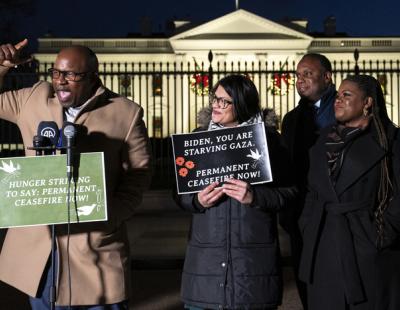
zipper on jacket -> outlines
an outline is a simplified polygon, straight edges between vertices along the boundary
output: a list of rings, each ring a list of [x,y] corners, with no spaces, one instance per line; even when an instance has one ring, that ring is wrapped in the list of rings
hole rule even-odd
[[[227,256],[226,254],[227,261],[227,265],[225,275],[225,282],[228,283],[228,279],[230,278],[231,279],[230,288],[230,299],[232,302],[232,306],[236,305],[235,304],[234,283],[233,268],[231,254],[231,227],[232,211],[233,199],[229,197],[229,207],[227,211],[227,223],[226,227],[227,231]],[[224,307],[230,306],[227,299],[226,288],[225,289],[225,303]],[[230,273],[230,277],[228,277],[228,272]]]

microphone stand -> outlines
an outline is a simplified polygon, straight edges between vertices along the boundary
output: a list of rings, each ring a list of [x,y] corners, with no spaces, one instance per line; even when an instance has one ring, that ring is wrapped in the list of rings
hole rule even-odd
[[[66,139],[67,170],[68,190],[67,202],[68,210],[68,224],[67,233],[68,237],[67,242],[67,262],[68,268],[69,290],[69,306],[71,306],[72,297],[71,276],[70,270],[69,249],[70,225],[70,193],[71,183],[73,179],[74,171],[74,157],[73,159],[74,151],[73,153],[74,148],[76,133],[76,129],[74,124],[69,122],[65,122],[62,131],[63,135]]]
[[[68,208],[68,231],[67,250],[68,272],[69,282],[70,282],[69,259],[69,245],[70,223],[70,189],[73,173],[73,156],[74,140],[76,133],[76,129],[72,123],[67,123],[63,129],[63,133],[66,138],[66,147],[58,147],[45,137],[40,135],[34,137],[33,142],[33,147],[28,147],[28,149],[36,151],[36,155],[55,155],[57,149],[66,149],[67,157],[67,168],[68,190],[67,202]],[[50,225],[51,229],[51,285],[49,295],[50,309],[55,310],[56,292],[55,276],[56,268],[55,264],[56,258],[56,251],[55,247],[56,243],[55,228],[55,224]],[[70,288],[69,307],[71,304],[71,286]]]
[[[56,251],[55,247],[56,243],[55,224],[52,224],[51,227],[51,283],[49,300],[50,304],[50,308],[51,310],[55,310],[56,294],[55,271],[56,272],[55,266],[56,258]],[[51,151],[51,154],[54,155],[56,154],[56,150],[54,147]]]
[[[55,224],[50,225],[51,233],[51,256],[50,261],[51,267],[50,265],[51,273],[51,285],[49,295],[50,310],[55,310],[56,293],[55,274],[55,246],[56,242],[55,233]],[[56,150],[56,146],[43,146],[45,140],[44,140],[42,136],[34,136],[33,141],[33,147],[27,147],[27,149],[36,151],[36,156],[43,156],[43,152],[46,155],[52,154],[50,155],[55,155]]]

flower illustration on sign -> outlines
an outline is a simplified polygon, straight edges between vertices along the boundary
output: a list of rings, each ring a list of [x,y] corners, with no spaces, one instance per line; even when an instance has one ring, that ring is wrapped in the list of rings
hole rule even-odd
[[[178,172],[179,176],[184,177],[186,177],[189,172],[189,170],[194,168],[196,165],[193,161],[189,160],[185,161],[185,158],[181,156],[179,156],[175,158],[175,164],[180,167],[182,167],[178,169]]]
[[[188,173],[188,169],[183,167],[184,168],[180,168],[179,171],[179,175],[182,177],[186,177]]]
[[[259,149],[254,150],[256,151],[250,150],[250,154],[248,154],[245,156],[253,159],[252,166],[254,168],[256,168],[258,164],[262,159],[262,153],[260,154],[258,150]]]
[[[185,167],[189,169],[191,169],[195,167],[195,165],[193,161],[188,161],[185,163]]]
[[[178,156],[180,157],[177,157],[175,161],[178,166],[182,166],[184,163],[185,162],[184,157]]]

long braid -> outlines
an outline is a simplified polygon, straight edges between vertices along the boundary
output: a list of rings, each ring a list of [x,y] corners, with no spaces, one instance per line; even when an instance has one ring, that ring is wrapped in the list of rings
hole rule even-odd
[[[345,79],[356,83],[358,86],[364,93],[366,97],[371,97],[373,101],[371,109],[373,124],[377,132],[379,144],[385,152],[385,155],[380,164],[380,175],[378,192],[377,197],[377,205],[374,211],[377,233],[377,238],[376,243],[377,247],[381,247],[385,238],[384,231],[385,223],[384,218],[384,214],[392,198],[393,188],[391,168],[392,164],[391,159],[391,152],[387,133],[387,129],[392,123],[387,114],[384,98],[380,84],[375,78],[365,75],[359,75],[357,76],[349,76]]]
[[[378,194],[377,199],[378,205],[376,208],[374,213],[377,227],[377,233],[378,237],[376,241],[378,247],[382,246],[384,238],[384,213],[389,203],[391,197],[393,186],[391,180],[391,176],[389,167],[391,166],[389,159],[388,152],[390,151],[389,148],[387,136],[382,123],[381,119],[375,115],[375,109],[373,104],[372,115],[373,121],[378,134],[378,138],[380,146],[385,150],[386,154],[381,162],[380,169],[380,176]]]

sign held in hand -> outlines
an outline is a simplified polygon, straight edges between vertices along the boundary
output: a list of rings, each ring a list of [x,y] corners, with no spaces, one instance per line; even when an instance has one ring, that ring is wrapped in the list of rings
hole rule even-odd
[[[99,221],[107,220],[107,212],[103,153],[81,153],[79,161],[79,172],[72,185],[68,196],[68,179],[65,172],[65,166],[66,160],[65,155],[59,155],[28,157],[0,158],[0,228],[39,225],[59,224],[66,223],[68,219],[68,213],[67,202],[70,201],[70,220],[74,223],[80,222]]]
[[[193,193],[198,192],[213,182],[223,183],[226,179],[233,178],[246,181],[251,184],[258,184],[272,181],[272,177],[266,137],[264,124],[260,123],[249,125],[209,131],[203,131],[186,134],[176,134],[172,135],[173,150],[178,194]]]

